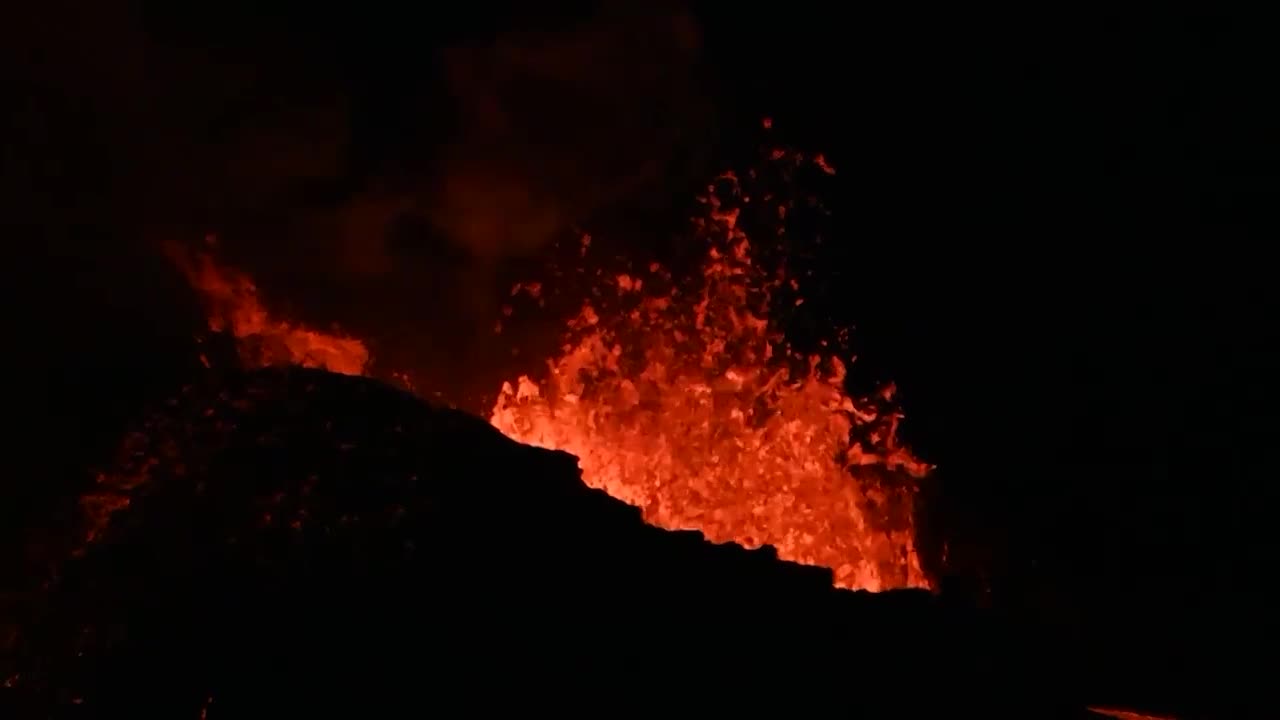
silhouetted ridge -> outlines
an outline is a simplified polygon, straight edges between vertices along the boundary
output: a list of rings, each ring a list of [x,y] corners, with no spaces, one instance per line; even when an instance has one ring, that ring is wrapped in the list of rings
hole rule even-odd
[[[707,543],[698,532],[667,532],[644,524],[639,511],[581,483],[573,456],[516,444],[476,417],[434,407],[375,381],[300,369],[212,376],[158,411],[126,446],[116,477],[148,474],[82,557],[68,561],[23,637],[19,676],[8,698],[18,716],[119,717],[298,717],[342,707],[369,718],[501,704],[608,712],[638,708],[763,708],[765,702],[784,702],[790,715],[814,706],[856,716],[865,708],[898,717],[936,706],[988,716],[1028,709],[1015,699],[1049,686],[993,622],[927,593],[908,591],[875,595],[834,590],[829,571],[778,561],[774,552]]]

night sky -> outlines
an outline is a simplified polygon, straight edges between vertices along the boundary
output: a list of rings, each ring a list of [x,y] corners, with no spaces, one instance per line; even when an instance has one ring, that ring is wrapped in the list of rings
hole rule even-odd
[[[1098,644],[1097,662],[1165,664],[1164,684],[1211,671],[1214,648],[1241,648],[1259,636],[1270,548],[1275,326],[1271,254],[1280,181],[1275,49],[1264,23],[1248,17],[1032,15],[1029,11],[880,9],[801,3],[722,10],[660,2],[600,12],[593,3],[557,4],[554,11],[467,4],[452,9],[323,10],[308,4],[218,3],[200,11],[107,3],[91,8],[28,7],[0,33],[18,100],[2,119],[10,292],[14,461],[1,487],[4,524],[21,528],[72,502],[72,489],[148,398],[161,397],[190,370],[199,308],[155,246],[218,231],[228,259],[258,277],[271,300],[295,318],[340,325],[369,340],[386,364],[412,368],[433,387],[477,409],[514,362],[485,330],[505,288],[577,228],[592,230],[611,252],[639,257],[664,252],[704,179],[758,151],[762,116],[774,118],[773,138],[827,154],[840,173],[826,200],[836,224],[810,306],[833,326],[854,325],[859,382],[897,381],[913,446],[941,469],[926,493],[929,534],[951,546],[951,572],[985,576],[995,600],[1041,615]]]

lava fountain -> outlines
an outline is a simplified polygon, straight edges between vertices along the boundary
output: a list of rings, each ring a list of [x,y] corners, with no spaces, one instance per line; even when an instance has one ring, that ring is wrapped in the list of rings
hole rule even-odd
[[[694,223],[695,234],[706,243],[706,258],[693,278],[678,278],[657,263],[642,271],[606,276],[570,324],[560,356],[549,359],[545,379],[522,377],[501,387],[489,422],[514,440],[577,455],[585,483],[641,508],[647,521],[663,528],[701,530],[711,541],[775,546],[783,559],[832,568],[837,586],[869,590],[928,586],[914,544],[911,507],[917,484],[931,469],[899,444],[892,387],[870,398],[852,398],[845,389],[846,364],[838,358],[794,351],[769,318],[777,290],[795,283],[779,271],[765,272],[753,261],[751,241],[737,222],[742,208],[753,201],[732,174],[720,177],[703,200],[705,211]],[[290,362],[350,374],[367,372],[369,352],[359,339],[328,334],[270,317],[250,279],[202,254],[178,262],[207,303],[211,330],[234,333],[246,365]],[[773,161],[808,163],[828,173],[834,172],[821,158],[774,154]],[[763,197],[754,202],[776,202],[779,218],[788,210],[784,203]]]

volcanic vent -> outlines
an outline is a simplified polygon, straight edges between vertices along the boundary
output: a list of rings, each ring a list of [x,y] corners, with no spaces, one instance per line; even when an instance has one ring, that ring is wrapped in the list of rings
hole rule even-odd
[[[907,715],[944,697],[950,706],[991,708],[1012,702],[1008,687],[1031,688],[1024,656],[1004,644],[1009,637],[985,618],[957,613],[940,597],[921,589],[860,594],[833,588],[830,570],[777,561],[774,551],[709,543],[697,532],[670,532],[643,522],[640,510],[582,484],[572,456],[514,442],[477,417],[437,408],[371,379],[295,367],[210,372],[148,416],[107,474],[130,488],[102,486],[95,507],[117,509],[82,553],[62,564],[56,581],[27,607],[16,666],[0,655],[0,673],[11,688],[0,692],[0,709],[16,717],[121,717],[272,717],[315,714],[339,705],[361,716],[381,717],[400,708],[516,702],[529,705],[596,707],[598,697],[665,707],[692,701],[746,709],[777,693],[790,710],[872,707]],[[926,683],[931,693],[885,690]]]
[[[589,297],[569,323],[561,354],[548,360],[544,378],[521,377],[501,387],[489,421],[514,440],[577,455],[587,483],[641,508],[647,521],[669,529],[698,529],[714,541],[776,546],[782,558],[832,568],[839,586],[874,590],[928,585],[913,542],[912,503],[916,482],[930,470],[899,443],[892,386],[864,399],[850,396],[845,389],[846,362],[837,355],[793,350],[772,318],[781,304],[802,304],[799,281],[785,267],[786,221],[795,201],[789,194],[772,192],[763,176],[785,183],[797,172],[835,173],[823,157],[774,150],[760,169],[718,177],[700,200],[704,213],[693,220],[690,237],[706,249],[695,272],[679,274],[656,263],[615,272],[596,267]],[[241,358],[249,366],[294,363],[349,374],[390,374],[370,367],[368,348],[358,339],[304,327],[270,316],[250,279],[203,252],[174,255],[207,302],[211,330],[228,330],[238,338]],[[770,245],[755,244],[744,229],[750,224]],[[525,282],[516,291],[537,294],[543,285]],[[583,238],[582,259],[587,259],[590,238]],[[772,254],[772,262],[760,262],[756,254]]]
[[[924,585],[910,522],[914,483],[929,470],[898,444],[891,391],[857,399],[844,390],[844,362],[797,351],[784,340],[771,313],[798,300],[795,278],[756,259],[770,250],[746,237],[752,216],[784,217],[788,204],[751,188],[749,175],[724,175],[710,188],[693,235],[706,245],[703,261],[690,276],[658,266],[603,272],[541,379],[523,377],[502,387],[489,420],[435,407],[364,375],[390,379],[362,340],[273,317],[248,276],[218,264],[210,251],[174,255],[206,300],[211,328],[204,375],[147,418],[84,500],[88,523],[82,548],[58,568],[58,577],[22,605],[14,659],[0,666],[15,693],[0,697],[23,714],[46,715],[49,708],[81,708],[100,715],[233,717],[317,713],[344,701],[359,709],[489,700],[467,689],[481,678],[528,703],[591,704],[594,693],[633,698],[639,688],[666,709],[676,696],[758,709],[762,692],[780,692],[792,713],[805,703],[915,715],[944,698],[949,710],[1025,711],[1008,686],[1035,693],[1057,676],[1035,672],[1026,647],[990,616],[957,608],[944,596],[904,586]],[[772,160],[783,175],[799,168],[831,172],[821,159],[779,154]],[[1055,689],[1040,694],[1069,707],[1075,699]],[[931,692],[884,690],[895,683]],[[833,584],[890,593],[845,592]]]

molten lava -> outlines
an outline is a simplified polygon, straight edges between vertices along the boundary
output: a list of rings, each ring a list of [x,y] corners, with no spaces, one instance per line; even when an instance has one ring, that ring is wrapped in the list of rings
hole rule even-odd
[[[229,332],[237,339],[239,354],[247,364],[261,366],[292,364],[324,369],[337,373],[352,375],[364,375],[369,363],[369,351],[361,340],[338,334],[324,333],[274,318],[267,312],[260,300],[255,284],[243,273],[217,264],[209,252],[201,252],[192,256],[175,247],[171,247],[168,254],[186,275],[190,284],[200,293],[207,307],[209,327],[215,332]]]
[[[783,559],[833,568],[837,585],[874,590],[926,584],[914,547],[909,487],[929,470],[896,442],[897,413],[890,410],[891,388],[874,400],[858,401],[844,393],[845,366],[839,359],[802,355],[791,350],[767,320],[771,297],[786,278],[766,275],[752,264],[750,241],[736,223],[743,198],[733,175],[721,177],[721,192],[705,198],[709,211],[697,228],[710,247],[699,279],[683,288],[656,264],[644,276],[618,275],[607,283],[617,305],[606,312],[589,303],[573,321],[563,355],[549,362],[548,378],[541,385],[526,376],[502,388],[490,421],[511,438],[530,444],[570,452],[579,458],[585,482],[642,508],[648,522],[671,529],[698,529],[713,541],[775,546]]]
[[[549,361],[547,377],[540,383],[526,376],[502,386],[490,422],[514,440],[576,454],[586,483],[641,508],[648,522],[670,529],[698,529],[713,541],[775,546],[782,558],[831,568],[839,586],[872,590],[927,585],[914,545],[912,503],[916,482],[930,470],[898,443],[891,388],[869,399],[855,399],[844,391],[845,365],[836,357],[807,356],[792,350],[768,319],[775,291],[790,281],[779,273],[766,274],[753,265],[751,243],[737,222],[742,205],[752,202],[729,174],[705,200],[708,212],[695,226],[709,248],[699,276],[681,281],[655,263],[643,273],[619,274],[604,282],[571,323],[563,354]],[[292,362],[356,375],[367,370],[368,352],[359,340],[325,334],[271,318],[262,307],[253,284],[244,275],[220,267],[206,254],[182,266],[210,306],[210,328],[230,331],[239,339],[242,359],[249,364]],[[806,160],[825,172],[833,172],[819,155]]]

